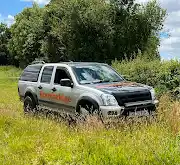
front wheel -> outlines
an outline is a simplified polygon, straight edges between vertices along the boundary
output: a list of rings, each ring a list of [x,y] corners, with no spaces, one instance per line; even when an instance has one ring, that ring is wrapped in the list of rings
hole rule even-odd
[[[99,105],[97,105],[87,102],[83,103],[80,103],[78,106],[78,115],[80,115],[83,120],[84,118],[84,120],[88,118],[86,117],[96,117],[97,119],[102,121],[102,114],[98,106]]]

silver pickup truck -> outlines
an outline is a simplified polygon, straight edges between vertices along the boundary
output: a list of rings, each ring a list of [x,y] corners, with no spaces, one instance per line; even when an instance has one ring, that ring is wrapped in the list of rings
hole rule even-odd
[[[25,68],[19,80],[18,87],[18,91],[20,98],[24,103],[24,110],[26,114],[29,111],[35,110],[35,112],[39,108],[43,109],[43,108],[52,110],[60,113],[65,112],[73,114],[100,114],[104,117],[136,116],[135,115],[141,116],[148,115],[155,111],[158,101],[155,96],[155,92],[153,88],[146,85],[141,84],[133,82],[128,82],[117,73],[113,68],[106,64],[100,63],[71,62],[64,62],[62,63],[53,63],[43,64],[39,63],[30,65]]]

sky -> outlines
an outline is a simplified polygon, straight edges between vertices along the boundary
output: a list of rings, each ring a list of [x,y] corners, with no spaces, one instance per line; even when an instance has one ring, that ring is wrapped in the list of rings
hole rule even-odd
[[[168,60],[171,59],[176,58],[180,59],[180,0],[159,0],[160,5],[167,10],[168,15],[166,19],[164,24],[164,28],[160,35],[161,39],[161,44],[159,48],[159,51],[161,55],[162,59]],[[43,5],[47,4],[50,0],[0,0],[1,3],[0,8],[0,22],[4,22],[8,24],[9,27],[14,21],[14,16],[19,13],[25,8],[27,7],[31,7],[33,2],[37,2],[39,5]],[[150,0],[135,0],[139,3],[148,3],[146,2]]]
[[[39,5],[43,5],[47,4],[50,0],[0,0],[1,3],[0,8],[0,22],[4,22],[8,24],[10,26],[14,21],[14,16],[19,13],[25,8],[27,7],[31,7],[33,3],[33,2],[37,2]]]

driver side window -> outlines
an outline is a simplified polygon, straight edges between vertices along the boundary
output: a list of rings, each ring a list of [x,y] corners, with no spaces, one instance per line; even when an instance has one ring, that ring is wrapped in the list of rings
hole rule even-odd
[[[71,77],[67,69],[65,68],[57,68],[56,71],[55,75],[54,84],[60,84],[60,80],[63,79],[70,79],[71,81]]]

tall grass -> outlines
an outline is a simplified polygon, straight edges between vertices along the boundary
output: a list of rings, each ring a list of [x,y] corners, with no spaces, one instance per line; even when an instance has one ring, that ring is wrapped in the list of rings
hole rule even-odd
[[[20,103],[17,93],[17,83],[8,79],[13,75],[19,74],[19,70],[9,67],[0,67],[0,73],[1,77],[0,82],[0,88],[1,92],[0,99],[0,164],[23,164],[53,164],[85,164],[89,165],[94,164],[116,165],[123,164],[180,164],[180,150],[179,146],[180,142],[180,138],[179,134],[180,128],[180,103],[172,101],[169,97],[165,95],[161,97],[160,104],[158,111],[158,115],[157,119],[146,120],[122,121],[114,126],[107,127],[100,123],[92,119],[85,123],[70,128],[65,122],[58,122],[54,120],[43,117],[24,116],[22,112],[22,103]],[[5,73],[11,72],[10,76]]]

